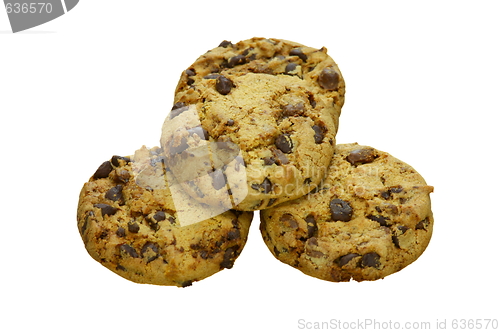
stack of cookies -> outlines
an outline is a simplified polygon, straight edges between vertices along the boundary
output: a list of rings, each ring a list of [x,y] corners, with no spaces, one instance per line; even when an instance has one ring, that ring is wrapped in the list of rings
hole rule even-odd
[[[431,238],[433,223],[429,194],[434,190],[412,167],[386,153],[371,147],[355,144],[336,144],[335,138],[344,101],[345,85],[340,70],[324,48],[317,49],[280,39],[253,38],[235,44],[226,41],[198,58],[182,75],[176,89],[173,108],[163,124],[160,147],[138,149],[133,156],[114,156],[100,166],[81,191],[78,209],[78,227],[89,254],[107,268],[134,282],[166,285],[187,286],[233,265],[245,245],[254,211],[260,210],[262,236],[271,253],[279,260],[311,276],[329,281],[376,280],[398,271],[416,260],[424,251]]]

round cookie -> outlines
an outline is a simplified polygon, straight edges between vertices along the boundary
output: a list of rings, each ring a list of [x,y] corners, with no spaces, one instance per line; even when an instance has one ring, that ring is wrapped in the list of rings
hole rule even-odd
[[[355,143],[338,145],[327,176],[323,183],[314,192],[302,198],[287,202],[273,208],[261,211],[261,232],[266,245],[277,259],[300,270],[305,274],[325,280],[338,282],[353,279],[357,281],[381,279],[402,269],[417,259],[427,247],[431,237],[433,226],[433,218],[429,193],[433,192],[433,187],[427,185],[424,179],[410,166],[386,153],[367,146],[362,146]]]
[[[341,108],[344,102],[345,84],[337,64],[326,54],[326,48],[316,49],[292,42],[276,39],[253,38],[235,44],[225,41],[199,58],[183,73],[177,86],[173,109],[163,128],[186,110],[194,108],[197,112],[200,126],[205,132],[207,141],[239,147],[246,171],[247,189],[243,200],[231,198],[237,210],[256,210],[274,206],[282,202],[301,197],[315,188],[324,177],[333,153]],[[217,204],[234,189],[225,187],[214,189],[209,178],[200,177],[185,183],[187,192],[202,202],[212,205]],[[182,139],[162,137],[162,144],[167,154],[174,155],[183,149]],[[174,174],[181,173],[179,164],[172,158],[171,168]],[[190,129],[186,122],[184,136]],[[169,143],[178,142],[177,146]]]
[[[201,280],[225,268],[231,268],[245,245],[253,213],[249,212],[228,211],[213,217],[205,219],[204,211],[188,196],[174,198],[166,180],[161,149],[156,147],[149,150],[143,146],[133,157],[112,156],[112,159],[103,163],[81,190],[77,211],[78,228],[88,253],[97,261],[112,271],[125,278],[134,282],[160,285],[189,286],[192,282]],[[189,216],[182,216],[174,203],[175,199],[182,201],[192,208]]]

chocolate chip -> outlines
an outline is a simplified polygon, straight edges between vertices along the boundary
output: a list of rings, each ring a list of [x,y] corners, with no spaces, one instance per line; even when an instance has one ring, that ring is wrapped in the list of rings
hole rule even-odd
[[[233,119],[229,119],[226,123],[227,126],[233,126],[235,122],[234,121]]]
[[[225,48],[229,46],[231,47],[234,45],[229,41],[226,40],[222,41],[219,45],[219,47],[223,47]]]
[[[234,263],[235,260],[238,253],[237,252],[239,248],[239,246],[234,246],[225,250],[223,258],[223,260],[220,264],[221,269],[225,268],[229,269],[233,267]]]
[[[395,246],[399,248],[400,248],[399,240],[398,236],[400,236],[404,234],[409,228],[405,226],[398,226],[396,231],[392,237],[392,240]]]
[[[140,226],[135,222],[128,222],[128,231],[132,233],[138,233],[140,229]]]
[[[339,221],[346,222],[350,221],[353,213],[353,210],[349,203],[343,200],[339,199],[333,199],[330,203],[330,209],[332,216],[333,221]]]
[[[266,177],[261,185],[261,187],[264,193],[268,193],[272,191],[272,185],[271,181],[267,178]]]
[[[130,158],[126,157],[118,156],[119,155],[114,155],[111,160],[112,165],[116,167],[118,167],[120,166],[120,162],[118,161],[124,161],[125,163],[126,164],[130,162]]]
[[[379,215],[368,215],[367,218],[373,221],[379,222],[380,226],[386,226],[390,225],[386,222],[390,219],[387,217],[386,217]]]
[[[101,213],[103,217],[106,215],[111,216],[115,214],[118,210],[118,209],[106,204],[94,204],[94,207],[99,208],[101,209]]]
[[[267,178],[265,178],[263,182],[260,184],[253,184],[250,186],[254,189],[267,194],[268,193],[272,191],[272,185],[271,181]]]
[[[287,74],[294,71],[296,69],[297,65],[298,64],[292,63],[290,63],[286,65],[285,69],[285,73]]]
[[[161,211],[157,211],[153,216],[153,219],[158,222],[162,221],[166,219],[166,215],[165,212]]]
[[[239,229],[233,228],[232,230],[228,232],[227,236],[227,240],[229,241],[239,239],[240,237],[240,233]]]
[[[396,185],[398,186],[393,186],[388,190],[392,193],[400,193],[404,190],[403,189],[401,185]]]
[[[127,244],[123,244],[119,246],[120,251],[124,252],[133,258],[139,258],[139,256],[136,251],[133,247]]]
[[[269,199],[267,206],[267,207],[271,207],[275,202],[277,199],[278,198],[273,198]]]
[[[316,106],[316,102],[312,93],[309,93],[308,96],[308,100],[312,108],[315,108]]]
[[[186,69],[185,72],[187,76],[192,76],[196,75],[196,73],[195,69]]]
[[[212,186],[213,186],[215,190],[219,190],[224,187],[225,187],[226,183],[226,181],[224,173],[219,169],[210,174],[211,178],[212,176]]]
[[[276,138],[275,142],[275,146],[279,149],[284,153],[291,153],[293,149],[293,143],[291,139],[289,134],[281,134]]]
[[[373,148],[360,148],[362,149],[357,149],[352,151],[347,157],[347,161],[353,165],[357,165],[361,164],[370,163],[374,161],[378,156]]]
[[[185,150],[189,148],[189,146],[185,137],[183,137],[182,136],[181,141],[178,146],[173,146],[173,142],[170,142],[170,153],[172,154],[176,154],[184,152]]]
[[[305,62],[307,61],[307,55],[302,52],[301,48],[293,48],[289,53],[290,56],[297,56],[302,60]]]
[[[334,90],[338,88],[339,83],[340,79],[340,75],[334,69],[330,68],[324,68],[318,77],[318,82],[321,87],[327,90]]]
[[[105,198],[114,201],[120,201],[124,198],[123,197],[122,191],[123,187],[122,185],[118,185],[108,190],[105,195]]]
[[[207,259],[209,257],[209,253],[207,251],[203,250],[201,252],[200,250],[200,255],[202,259]]]
[[[99,179],[108,177],[113,168],[110,161],[105,161],[107,162],[103,162],[96,171],[93,176],[94,179]]]
[[[81,229],[81,235],[83,235],[88,226],[88,223],[91,217],[94,217],[95,215],[93,211],[90,211],[86,214],[84,222]]]
[[[246,57],[243,55],[236,55],[238,56],[231,57],[228,61],[228,67],[231,68],[236,67],[234,66],[245,64],[247,61]]]
[[[221,75],[216,79],[215,89],[221,94],[224,95],[230,94],[229,93],[233,87],[233,84],[231,80]]]
[[[148,242],[142,247],[141,252],[141,254],[146,261],[146,263],[153,261],[159,257],[159,249],[156,243]]]
[[[361,263],[361,267],[372,267],[376,268],[380,266],[380,255],[374,252],[369,252],[371,253],[364,254],[362,257]]]
[[[271,165],[275,164],[276,160],[272,157],[264,157],[263,160],[265,165]]]
[[[193,136],[195,133],[200,139],[204,140],[208,140],[208,133],[202,126],[198,126],[187,130],[189,134],[189,135]]]
[[[301,115],[304,111],[304,104],[302,103],[298,103],[300,104],[294,105],[288,104],[282,107],[282,115],[286,117],[295,116]]]
[[[315,132],[314,137],[315,143],[318,144],[322,143],[324,136],[324,129],[321,127],[317,125],[315,125],[311,127],[314,131]]]
[[[341,267],[347,264],[348,263],[353,259],[360,256],[359,254],[351,253],[346,255],[345,255],[338,258],[338,265]]]
[[[175,103],[171,110],[170,115],[170,119],[172,119],[176,117],[183,112],[187,110],[188,110],[189,107],[184,104],[186,103],[180,102],[176,103]]]
[[[311,214],[305,218],[305,220],[307,224],[307,228],[308,236],[306,237],[310,238],[316,236],[318,229],[315,217]]]
[[[116,234],[117,236],[122,238],[125,237],[126,233],[125,229],[122,227],[118,227],[117,232],[116,230]]]
[[[271,148],[271,152],[273,153],[274,157],[273,159],[275,164],[280,165],[284,165],[289,163],[289,159],[287,157],[281,150],[273,148]]]
[[[154,231],[158,231],[160,228],[159,224],[154,219],[147,217],[145,217],[145,220],[150,228]]]
[[[208,75],[207,75],[202,78],[204,79],[216,79],[221,75],[219,74],[213,73]]]
[[[280,221],[286,224],[284,225],[288,227],[296,230],[298,228],[298,224],[293,215],[289,213],[285,213],[280,217]]]
[[[417,223],[417,225],[415,227],[416,230],[426,230],[430,223],[428,218],[425,218],[425,219]]]

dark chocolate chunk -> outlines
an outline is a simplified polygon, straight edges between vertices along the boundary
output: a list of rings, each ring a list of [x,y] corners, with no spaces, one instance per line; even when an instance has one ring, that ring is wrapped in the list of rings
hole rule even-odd
[[[298,64],[292,63],[290,63],[286,65],[285,69],[285,73],[287,74],[294,71],[296,69],[297,65]]]
[[[225,48],[229,46],[231,47],[234,45],[229,41],[226,40],[222,41],[219,45],[219,47],[223,47]]]
[[[291,153],[293,149],[293,143],[291,139],[289,134],[281,134],[276,138],[275,142],[275,146],[279,149],[284,153]]]
[[[172,154],[176,154],[184,152],[185,150],[189,148],[189,146],[185,137],[183,137],[182,136],[181,141],[178,146],[173,146],[173,142],[170,142],[170,153]]]
[[[361,164],[370,163],[374,161],[378,156],[373,148],[360,148],[362,149],[357,149],[351,152],[350,153],[347,157],[347,161],[353,165],[357,165]]]
[[[215,190],[219,190],[224,187],[225,187],[226,183],[226,181],[224,173],[219,169],[210,174],[211,178],[212,176],[212,186],[213,186]]]
[[[338,258],[338,265],[341,267],[347,264],[348,263],[353,259],[360,256],[359,254],[351,253],[346,255],[345,255]]]
[[[189,107],[184,104],[186,103],[180,102],[176,103],[175,103],[171,110],[170,115],[170,119],[172,119],[176,117],[183,112],[187,110],[188,110]]]
[[[390,219],[387,217],[386,217],[379,215],[368,215],[367,218],[373,221],[379,222],[380,226],[386,226],[390,225],[386,222]]]
[[[123,253],[123,252],[127,254],[133,258],[139,258],[139,256],[136,251],[133,247],[127,244],[123,244],[119,246],[120,251]]]
[[[182,282],[181,287],[183,288],[187,287],[192,286],[193,281],[191,280],[186,281]]]
[[[274,157],[264,157],[263,160],[265,165],[272,165],[276,163],[276,159],[275,161]]]
[[[101,213],[103,217],[106,215],[111,216],[115,214],[118,210],[118,209],[106,204],[94,204],[94,207],[99,208],[101,209]]]
[[[235,66],[244,64],[247,62],[247,58],[243,55],[236,55],[238,56],[231,57],[228,61],[228,67],[231,68],[235,67]]]
[[[228,241],[235,240],[240,238],[240,233],[239,229],[233,228],[233,229],[229,231],[227,235],[227,239]]]
[[[289,53],[290,56],[298,56],[302,61],[306,62],[307,60],[307,55],[302,52],[301,48],[293,48]]]
[[[267,178],[265,178],[263,182],[260,184],[252,184],[251,187],[252,188],[255,190],[257,190],[264,193],[268,193],[272,191],[272,185],[271,181]]]
[[[130,162],[130,158],[126,157],[118,156],[119,155],[115,155],[113,156],[112,157],[111,162],[113,166],[118,167],[120,166],[120,160],[124,161],[125,163],[126,164]]]
[[[158,258],[159,256],[159,249],[156,243],[148,242],[142,247],[141,252],[141,254],[144,259],[146,259],[146,263],[148,263]]]
[[[161,221],[165,220],[166,219],[166,215],[165,212],[161,211],[158,211],[153,215],[153,219],[158,222]]]
[[[264,193],[268,193],[272,191],[272,185],[271,181],[267,178],[266,177],[261,185],[261,188]]]
[[[298,224],[293,215],[289,213],[285,213],[280,217],[280,221],[284,223],[286,227],[293,228],[291,229],[296,229],[298,228]]]
[[[339,83],[340,79],[340,75],[334,69],[330,68],[324,68],[318,77],[318,82],[321,87],[327,90],[334,90],[338,88]]]
[[[238,252],[239,246],[234,246],[225,250],[223,258],[223,260],[220,264],[220,267],[229,269],[233,267],[234,263],[235,260],[238,254]]]
[[[307,224],[307,230],[308,234],[307,237],[310,238],[316,236],[317,234],[318,229],[315,217],[311,214],[305,218],[305,220]]]
[[[191,69],[186,69],[185,72],[187,76],[192,76],[196,75],[196,72],[194,68],[189,68]]]
[[[220,94],[225,95],[229,94],[232,88],[233,88],[233,84],[231,80],[221,75],[217,78],[215,88]]]
[[[140,229],[140,227],[138,223],[134,221],[130,222],[128,222],[128,231],[132,233],[138,233]]]
[[[202,126],[198,126],[187,130],[190,136],[193,136],[195,133],[200,139],[204,140],[208,140],[208,132]]]
[[[294,105],[288,104],[282,107],[282,115],[286,117],[295,116],[301,115],[304,111],[304,107],[303,103],[298,103],[300,104]]]
[[[200,251],[200,257],[203,259],[207,259],[209,257],[209,253],[205,250],[201,250],[203,251]]]
[[[123,187],[122,185],[118,185],[108,190],[105,195],[105,198],[114,201],[120,201],[124,198],[123,197],[122,191]]]
[[[314,131],[315,132],[314,137],[315,143],[318,144],[322,143],[324,136],[324,129],[321,127],[317,125],[315,125],[311,127]]]
[[[427,230],[428,225],[429,227],[429,223],[430,223],[428,218],[425,218],[425,219],[417,223],[417,225],[415,227],[416,230]]]
[[[125,237],[126,233],[125,229],[122,227],[118,227],[116,233],[117,236],[120,237]]]
[[[273,159],[275,164],[280,165],[284,165],[289,163],[289,160],[285,154],[279,149],[271,148],[272,154],[273,152],[274,157]]]
[[[403,235],[409,228],[401,225],[397,227],[397,229],[392,237],[392,240],[395,246],[399,248],[400,248],[399,240],[398,236]]]
[[[371,253],[364,254],[362,257],[361,263],[361,267],[371,267],[378,268],[380,265],[380,255],[374,252],[369,252]]]
[[[101,164],[94,174],[93,177],[95,179],[105,178],[108,177],[113,168],[110,161],[106,161]]]
[[[349,203],[343,200],[339,199],[333,199],[330,203],[330,209],[332,216],[332,220],[335,221],[339,221],[346,222],[350,221],[353,213],[353,210]]]
[[[398,186],[394,186],[390,187],[389,191],[392,193],[400,193],[404,190],[403,189],[401,185],[396,185]]]

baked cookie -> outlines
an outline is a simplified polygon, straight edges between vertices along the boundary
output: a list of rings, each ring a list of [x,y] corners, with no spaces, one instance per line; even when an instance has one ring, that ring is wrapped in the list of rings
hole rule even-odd
[[[161,285],[172,285],[184,287],[209,276],[225,268],[231,268],[245,245],[253,213],[247,212],[228,211],[207,219],[205,209],[188,196],[179,191],[173,192],[166,182],[165,169],[163,165],[164,158],[160,148],[156,147],[149,150],[143,146],[133,157],[113,156],[110,160],[103,163],[81,190],[77,214],[78,228],[88,253],[97,261],[112,271],[125,278],[134,282]],[[182,215],[176,202],[183,202]]]
[[[214,188],[209,177],[197,177],[188,181],[182,180],[188,193],[205,204],[215,205],[222,201],[232,200],[237,210],[256,210],[274,206],[282,202],[301,197],[315,188],[324,177],[333,153],[341,108],[344,102],[345,83],[337,65],[327,54],[326,48],[316,49],[292,42],[276,39],[253,38],[235,44],[225,41],[200,57],[183,73],[176,89],[174,106],[163,128],[173,127],[170,122],[187,110],[195,109],[198,115],[199,128],[203,129],[206,142],[237,146],[246,168],[247,186],[245,199],[230,197],[234,190],[230,185]],[[193,148],[184,139],[190,130],[194,133],[193,128],[186,122],[180,137],[164,136],[161,141],[167,155],[170,168],[175,175],[182,173],[184,169],[177,161],[181,158],[175,156],[184,150]]]
[[[430,193],[434,190],[412,167],[386,153],[367,146],[355,144],[338,144],[326,179],[314,192],[302,198],[287,202],[273,208],[261,211],[261,233],[266,244],[277,259],[300,270],[305,274],[325,280],[338,282],[353,279],[358,281],[379,279],[402,269],[417,259],[424,251],[430,240],[433,227],[433,216],[431,210]]]

